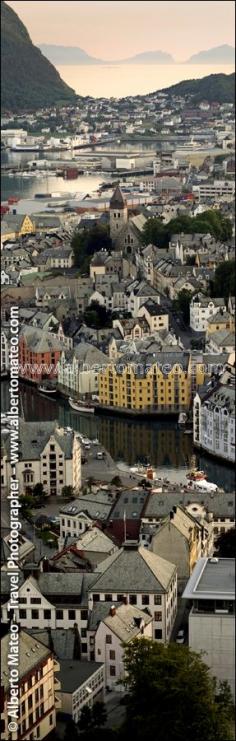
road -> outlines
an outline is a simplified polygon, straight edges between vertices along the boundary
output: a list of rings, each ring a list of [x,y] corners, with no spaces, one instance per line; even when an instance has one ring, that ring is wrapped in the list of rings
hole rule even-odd
[[[169,323],[170,327],[181,341],[185,349],[191,349],[191,340],[201,340],[205,337],[205,333],[198,332],[194,332],[191,328],[184,323],[183,318],[180,312],[175,311],[173,307],[173,303],[167,296],[161,295],[161,306],[168,310],[169,316]]]

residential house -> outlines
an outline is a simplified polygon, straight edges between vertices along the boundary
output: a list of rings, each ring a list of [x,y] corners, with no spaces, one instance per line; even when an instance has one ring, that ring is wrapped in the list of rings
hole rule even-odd
[[[92,520],[87,526],[83,533],[81,532],[76,538],[75,535],[69,537],[67,533],[64,537],[60,537],[58,543],[59,548],[66,548],[69,541],[72,540],[73,545],[78,553],[83,555],[83,556],[89,563],[93,569],[97,567],[100,562],[117,550],[117,547],[114,542],[108,535],[104,533],[100,527],[96,526]],[[60,525],[65,528],[62,524],[63,518],[60,518]],[[79,521],[74,520],[75,526],[76,527]]]
[[[224,331],[228,330],[228,334],[234,329],[235,325],[235,321],[232,315],[227,311],[221,310],[210,317],[207,323],[206,339],[211,338],[212,333],[215,333],[219,331]]]
[[[29,635],[25,630],[20,630],[19,635],[19,654],[20,660],[18,665],[19,707],[18,721],[14,723],[18,730],[11,730],[11,740],[16,741],[20,738],[24,741],[28,741],[35,738],[44,739],[56,728],[56,712],[60,707],[60,700],[59,696],[60,682],[56,675],[59,671],[60,667],[51,650],[38,640]],[[9,709],[8,704],[12,698],[10,687],[9,653],[11,653],[9,644],[10,636],[8,632],[1,639],[1,723],[2,741],[9,741]]]
[[[141,281],[136,280],[129,284],[126,289],[127,297],[127,310],[131,313],[133,317],[137,317],[140,308],[146,301],[151,300],[160,305],[160,296],[155,289],[149,284],[145,281]]]
[[[169,316],[165,309],[159,306],[156,302],[149,298],[140,308],[138,312],[138,317],[144,317],[148,323],[151,332],[155,332],[161,330],[169,330]]]
[[[221,309],[222,313],[226,312],[226,307],[225,302],[223,298],[210,298],[198,292],[192,299],[190,305],[190,326],[194,331],[199,332],[205,332],[207,329],[208,321],[212,316],[217,314]]]
[[[113,327],[119,331],[120,337],[126,340],[130,340],[141,339],[148,336],[150,333],[149,325],[145,317],[141,318],[123,319],[113,319]]]
[[[89,608],[92,610],[96,603],[110,602],[111,606],[116,602],[123,601],[126,597],[127,604],[136,606],[140,609],[148,608],[149,613],[153,619],[153,627],[152,636],[156,641],[169,642],[176,614],[177,606],[177,573],[176,566],[130,541],[125,543],[122,548],[100,564],[99,563],[97,578],[93,583],[89,593]]]
[[[81,486],[81,454],[78,436],[74,431],[61,428],[57,422],[26,422],[20,419],[19,430],[19,459],[16,465],[16,472],[19,483],[19,493],[24,494],[32,490],[37,483],[41,483],[46,494],[54,496],[60,496],[64,486],[73,486],[78,493]],[[10,456],[10,432],[4,434],[2,441],[2,462],[1,475],[4,481],[6,492],[10,490],[11,471]]]
[[[59,515],[60,519],[60,542],[65,541],[68,537],[79,538],[83,533],[87,531],[90,526],[97,523],[104,525],[108,520],[113,502],[112,494],[102,490],[96,492],[96,494],[92,493],[80,496],[75,503],[66,505],[60,509]]]
[[[194,398],[193,411],[193,431],[194,445],[223,460],[233,463],[235,462],[235,390],[234,386],[235,380],[233,376],[229,375],[228,382],[224,384],[220,383],[214,388],[202,394],[199,391]]]
[[[183,593],[183,599],[190,601],[192,605],[188,621],[188,640],[190,649],[197,653],[204,652],[205,662],[210,669],[211,674],[220,682],[228,682],[233,695],[235,697],[235,653],[234,649],[235,637],[235,560],[231,558],[205,558],[199,559]]]
[[[108,357],[95,346],[85,342],[81,342],[72,350],[62,352],[58,365],[58,384],[66,391],[73,395],[79,396],[94,395],[98,395],[99,373],[102,368],[106,368],[110,361]]]
[[[233,353],[235,350],[235,332],[227,329],[224,329],[213,332],[208,335],[208,339],[206,341],[206,348],[209,352],[218,354],[225,353]]]

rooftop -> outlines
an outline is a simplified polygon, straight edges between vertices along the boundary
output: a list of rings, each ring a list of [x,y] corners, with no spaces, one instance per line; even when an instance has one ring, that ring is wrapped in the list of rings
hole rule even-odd
[[[90,661],[89,662],[74,660],[75,661],[65,660],[60,660],[60,671],[57,675],[57,679],[61,684],[61,692],[71,694],[81,687],[84,683],[89,681],[92,676],[100,669],[105,665],[103,663]]]
[[[216,600],[235,599],[235,560],[232,558],[200,558],[197,562],[182,596],[185,599],[202,599]]]

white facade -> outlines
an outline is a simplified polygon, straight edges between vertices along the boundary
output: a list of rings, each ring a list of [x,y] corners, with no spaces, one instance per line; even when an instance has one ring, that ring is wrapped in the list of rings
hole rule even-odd
[[[206,183],[202,183],[193,187],[193,192],[197,192],[199,194],[199,198],[220,198],[224,200],[232,200],[234,196],[235,192],[235,184],[234,180],[214,180],[211,184],[208,180]]]
[[[135,291],[132,290],[128,296],[127,301],[127,309],[131,314],[134,318],[138,316],[139,310],[142,305],[147,301],[150,299],[150,294],[145,295],[145,291],[140,295],[136,295]],[[160,298],[159,294],[156,293],[155,295],[151,295],[152,302],[153,301],[154,301],[158,304],[160,304]]]
[[[105,684],[111,689],[122,692],[123,686],[116,683],[124,678],[125,674],[124,665],[124,643],[128,643],[133,637],[138,638],[147,638],[152,639],[152,622],[151,617],[147,624],[143,621],[140,625],[140,629],[134,631],[133,620],[129,618],[130,628],[127,624],[127,641],[125,637],[126,632],[125,613],[128,606],[124,605],[120,608],[111,608],[110,614],[115,613],[114,618],[118,612],[122,612],[124,634],[123,635],[123,641],[108,622],[112,623],[111,617],[109,620],[101,621],[95,635],[95,641],[94,645],[95,651],[95,660],[104,662],[105,668]],[[128,631],[130,632],[130,639],[128,636]],[[131,635],[133,631],[135,635]],[[139,614],[138,609],[136,614]]]
[[[214,315],[218,313],[220,307],[223,312],[226,312],[226,307],[223,299],[209,299],[205,296],[199,295],[193,297],[190,304],[190,326],[194,331],[199,332],[203,332],[207,330],[208,326],[208,320]]]
[[[5,374],[9,372],[9,340],[6,332],[2,329],[1,332],[1,375]]]
[[[235,411],[234,388],[222,386],[215,392],[214,392],[205,399],[201,400],[200,396],[196,393],[193,406],[193,436],[195,445],[220,458],[233,463],[235,460]]]
[[[192,600],[192,607],[189,617],[189,645],[192,650],[198,652],[204,651],[203,660],[210,668],[212,674],[219,682],[228,681],[234,696],[235,690],[235,584],[234,578],[235,564],[234,559],[201,558],[197,563],[183,594],[183,599]]]
[[[103,701],[105,685],[105,671],[103,665],[93,672],[91,668],[91,674],[83,683],[79,684],[79,665],[78,668],[78,688],[70,692],[63,691],[63,683],[60,694],[61,706],[60,711],[71,716],[75,723],[78,723],[81,711],[85,705],[92,709],[94,703],[98,701]]]

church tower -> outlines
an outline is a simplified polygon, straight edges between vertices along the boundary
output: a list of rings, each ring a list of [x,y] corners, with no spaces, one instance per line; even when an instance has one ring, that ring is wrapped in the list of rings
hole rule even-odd
[[[127,204],[125,200],[121,190],[119,186],[117,186],[114,192],[110,202],[110,235],[112,242],[116,243],[120,236],[121,232],[128,221],[128,211]]]

